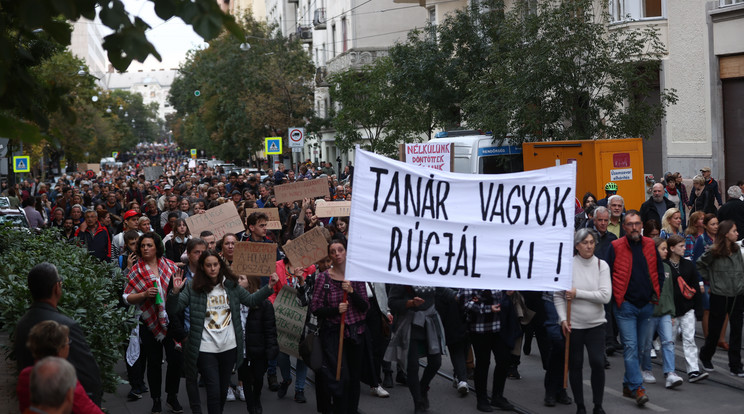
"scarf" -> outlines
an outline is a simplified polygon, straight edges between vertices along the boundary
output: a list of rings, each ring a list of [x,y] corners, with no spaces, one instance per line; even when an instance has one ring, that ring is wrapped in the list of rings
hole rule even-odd
[[[165,309],[165,303],[157,305],[154,299],[147,298],[139,306],[142,313],[141,318],[147,327],[153,334],[158,341],[162,341],[165,337],[167,333],[168,318]],[[145,291],[154,285],[156,277],[150,266],[140,260],[133,267],[128,276],[128,281],[123,294],[139,293]],[[158,261],[159,278],[158,283],[158,287],[161,298],[166,299],[166,290],[171,278],[176,273],[176,266],[174,262],[162,256]]]
[[[677,194],[677,188],[675,187],[670,189],[668,186],[666,189],[669,194],[673,196],[676,196]]]

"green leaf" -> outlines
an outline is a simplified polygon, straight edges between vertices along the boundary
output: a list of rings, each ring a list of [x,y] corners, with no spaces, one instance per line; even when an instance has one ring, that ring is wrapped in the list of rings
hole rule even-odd
[[[8,137],[28,143],[35,144],[39,143],[44,137],[44,136],[36,125],[20,120],[6,114],[0,113],[0,136]]]

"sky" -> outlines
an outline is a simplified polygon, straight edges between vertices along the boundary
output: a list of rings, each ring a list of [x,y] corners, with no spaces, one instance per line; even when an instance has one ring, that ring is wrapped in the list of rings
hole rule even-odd
[[[187,25],[179,18],[175,17],[167,21],[161,19],[155,14],[153,2],[146,0],[122,0],[128,12],[133,16],[138,16],[150,25],[151,29],[146,32],[147,37],[161,55],[162,63],[150,56],[143,64],[133,61],[128,70],[163,68],[177,68],[184,59],[188,51],[200,45],[204,42],[201,36],[195,33],[191,27]]]

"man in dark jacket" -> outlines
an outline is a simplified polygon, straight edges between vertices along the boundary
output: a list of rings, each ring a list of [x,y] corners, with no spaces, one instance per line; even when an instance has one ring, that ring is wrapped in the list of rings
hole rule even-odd
[[[607,230],[610,219],[610,213],[608,209],[600,206],[595,209],[593,223],[593,229],[597,232],[599,241],[596,246],[593,254],[600,259],[607,261],[607,255],[612,242],[617,239],[617,236]],[[605,326],[606,330],[605,338],[607,355],[613,355],[614,352],[622,350],[622,345],[618,342],[617,338],[619,331],[614,317],[612,304],[610,303],[604,305],[607,322]],[[605,358],[606,367],[609,363]]]
[[[642,223],[646,223],[650,220],[656,220],[661,226],[664,213],[669,209],[675,207],[675,204],[664,196],[664,186],[660,183],[653,184],[652,193],[652,197],[645,201],[642,205],[640,211]]]
[[[744,239],[744,201],[741,200],[742,193],[741,188],[735,185],[729,187],[727,191],[729,198],[729,200],[719,209],[717,214],[719,222],[726,220],[732,220],[735,222],[737,230],[739,230],[739,235],[738,240]]]
[[[29,349],[26,345],[29,332],[37,323],[48,320],[52,320],[69,327],[70,351],[68,361],[75,367],[78,379],[88,395],[94,403],[100,406],[102,397],[102,382],[99,368],[79,324],[58,311],[57,305],[62,295],[62,279],[59,275],[55,266],[46,261],[33,267],[28,275],[28,285],[33,301],[27,312],[18,322],[13,340],[14,352],[17,362],[18,371],[34,364],[34,360]]]
[[[87,248],[90,253],[101,261],[111,261],[111,237],[106,227],[102,226],[98,220],[98,215],[96,211],[92,210],[88,210],[85,214],[85,220],[80,226],[76,232],[75,237],[79,239],[80,243]]]

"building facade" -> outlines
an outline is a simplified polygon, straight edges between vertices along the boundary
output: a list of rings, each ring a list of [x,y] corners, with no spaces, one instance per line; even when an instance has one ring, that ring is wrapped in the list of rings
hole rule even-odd
[[[175,109],[169,104],[168,99],[170,88],[174,80],[178,73],[177,69],[153,69],[151,70],[142,70],[130,71],[119,73],[113,71],[105,75],[105,80],[107,89],[112,90],[123,90],[140,94],[143,98],[143,102],[146,106],[154,102],[158,104],[158,117],[164,120],[166,115],[174,113]]]
[[[101,24],[97,16],[93,21],[82,18],[73,23],[73,29],[69,49],[72,54],[85,62],[88,67],[89,73],[98,79],[99,86],[103,86],[101,81],[108,68],[108,62],[106,54],[102,46],[103,38],[100,28]]]

